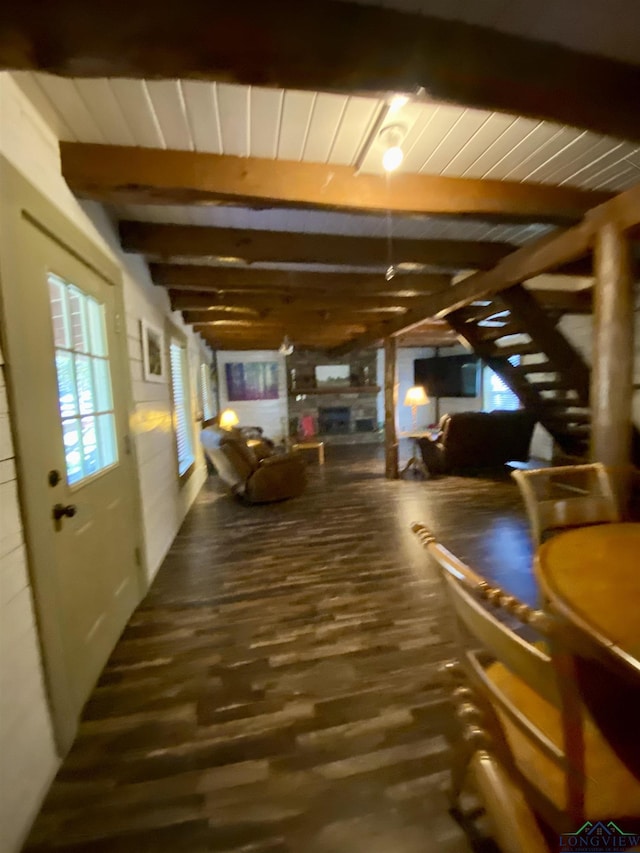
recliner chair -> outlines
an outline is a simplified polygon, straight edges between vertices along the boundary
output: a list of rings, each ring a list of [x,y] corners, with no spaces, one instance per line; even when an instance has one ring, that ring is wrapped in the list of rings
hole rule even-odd
[[[215,467],[220,477],[230,489],[233,494],[249,503],[260,503],[277,501],[295,497],[303,491],[306,480],[304,460],[296,454],[272,454],[259,459],[237,430],[226,430],[216,426],[209,426],[201,431],[200,438],[205,453]]]

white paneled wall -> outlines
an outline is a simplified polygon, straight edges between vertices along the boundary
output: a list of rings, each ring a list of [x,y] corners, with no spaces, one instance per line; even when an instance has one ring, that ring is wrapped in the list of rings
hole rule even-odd
[[[0,850],[9,852],[18,848],[25,827],[29,825],[36,809],[57,769],[57,761],[47,706],[35,626],[32,596],[29,581],[17,489],[16,474],[4,375],[4,362],[0,352],[0,717]]]
[[[137,256],[121,254],[114,226],[98,204],[79,205],[60,176],[57,135],[7,73],[0,74],[0,152],[25,176],[99,246],[119,263],[123,273],[127,337],[132,383],[133,402],[131,421],[139,473],[145,560],[150,580],[155,574],[204,478],[206,472],[198,440],[195,414],[199,406],[193,396],[195,471],[181,487],[177,478],[171,419],[170,387],[168,381],[162,385],[142,381],[140,321],[144,319],[160,328],[170,321],[186,335],[189,357],[192,396],[196,394],[198,364],[210,356],[198,337],[184,326],[178,314],[171,315],[166,293],[151,283],[144,263]],[[47,704],[24,547],[10,428],[10,420],[3,379],[0,388],[0,618],[0,848],[3,853],[15,853],[20,847],[58,765],[54,747]],[[47,115],[48,122],[55,123],[56,115]]]
[[[279,443],[288,433],[288,409],[286,359],[275,350],[255,351],[218,351],[217,356],[217,366],[219,382],[220,409],[231,408],[237,413],[241,426],[258,426],[263,428],[265,435]],[[229,363],[250,363],[275,361],[278,365],[279,395],[277,400],[240,401],[229,401],[228,396],[225,365]]]
[[[559,328],[579,352],[588,364],[592,364],[593,340],[593,317],[589,315],[566,315],[560,320]],[[634,370],[634,383],[638,389],[634,391],[632,404],[633,418],[636,426],[640,427],[640,299],[637,297],[635,315],[635,347]]]

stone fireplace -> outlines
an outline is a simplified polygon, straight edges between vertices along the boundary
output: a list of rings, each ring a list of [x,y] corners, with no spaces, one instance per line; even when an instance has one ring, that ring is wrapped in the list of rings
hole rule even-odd
[[[318,406],[317,425],[319,434],[348,434],[351,430],[351,411],[349,406]]]
[[[315,435],[330,443],[358,443],[377,442],[381,437],[378,423],[377,400],[380,390],[376,384],[377,350],[371,349],[347,355],[340,359],[332,360],[326,353],[298,349],[287,359],[289,416],[289,432],[291,436],[308,435],[311,424]],[[329,364],[349,365],[348,379],[329,387],[318,387],[315,367]]]

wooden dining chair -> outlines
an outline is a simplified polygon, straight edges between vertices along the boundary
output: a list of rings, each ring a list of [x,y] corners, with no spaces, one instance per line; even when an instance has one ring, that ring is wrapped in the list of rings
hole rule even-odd
[[[546,468],[528,471],[516,470],[511,473],[517,483],[523,498],[531,526],[532,536],[536,545],[540,545],[548,534],[561,529],[619,521],[620,517],[607,468],[600,463]]]
[[[442,546],[425,526],[417,523],[411,527],[439,566],[452,610],[458,648],[458,660],[446,666],[452,683],[452,694],[461,731],[454,753],[451,794],[456,805],[466,782],[471,782],[480,796],[499,848],[505,853],[548,853],[549,849],[539,822],[556,833],[577,831],[587,820],[640,821],[640,783],[606,742],[581,701],[573,670],[575,660],[566,644],[563,625],[545,611],[532,609],[514,596],[493,585]],[[513,626],[525,626],[531,638],[525,639]]]

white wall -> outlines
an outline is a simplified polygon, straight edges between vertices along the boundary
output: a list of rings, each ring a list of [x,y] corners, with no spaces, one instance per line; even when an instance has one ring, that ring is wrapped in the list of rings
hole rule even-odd
[[[119,263],[123,273],[126,322],[133,395],[131,418],[140,482],[145,557],[149,579],[154,576],[206,474],[194,424],[194,436],[197,461],[194,472],[183,487],[178,484],[175,465],[169,384],[147,384],[142,378],[140,324],[142,318],[162,327],[171,313],[166,294],[150,282],[145,264],[138,257],[121,254],[114,226],[99,205],[78,203],[60,176],[58,139],[7,73],[0,76],[0,153],[5,156],[84,233]],[[2,505],[0,535],[0,823],[0,851],[12,853],[20,847],[58,765],[46,699],[24,547],[8,409],[3,378],[0,387],[0,497]],[[210,358],[198,337],[175,314],[171,319],[187,336],[192,381],[201,358]],[[193,399],[194,414],[198,407]]]
[[[587,363],[591,366],[593,351],[593,315],[566,315],[559,321],[559,328],[573,345],[580,353]],[[640,427],[640,296],[636,299],[635,314],[634,367],[634,383],[637,387],[633,394],[632,405],[633,419],[636,425]]]
[[[217,351],[217,359],[218,381],[220,409],[231,408],[237,413],[241,426],[258,426],[263,428],[264,434],[276,442],[281,441],[288,433],[288,406],[286,364],[286,359],[275,350],[255,350],[251,351]],[[278,362],[279,396],[277,400],[241,401],[228,401],[225,364],[241,362],[247,363],[264,362]]]
[[[29,824],[57,769],[57,763],[44,686],[38,645],[32,596],[27,570],[27,564],[17,490],[15,463],[4,377],[4,361],[0,352],[0,693],[0,850],[7,853],[18,848],[25,829]]]

